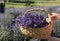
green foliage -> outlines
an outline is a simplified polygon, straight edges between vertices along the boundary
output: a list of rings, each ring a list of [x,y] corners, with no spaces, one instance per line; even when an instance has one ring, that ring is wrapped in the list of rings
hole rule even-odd
[[[0,40],[5,40],[6,38],[6,36],[8,36],[10,32],[10,29],[6,26],[2,25],[0,29]]]

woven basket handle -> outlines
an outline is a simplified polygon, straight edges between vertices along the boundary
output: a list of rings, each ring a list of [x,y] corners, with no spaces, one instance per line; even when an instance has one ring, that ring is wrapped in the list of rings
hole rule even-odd
[[[46,12],[48,14],[52,15],[50,11],[42,8],[32,8],[34,9],[30,9],[24,12],[24,15],[28,13],[28,12],[35,11],[41,10],[42,11]],[[50,16],[49,15],[47,19],[46,17],[46,21],[49,23],[51,20]]]
[[[38,11],[39,10],[47,12],[48,14],[52,15],[51,12],[42,8],[32,8],[34,9],[30,9],[24,12],[24,15],[28,13],[29,12],[34,11]]]

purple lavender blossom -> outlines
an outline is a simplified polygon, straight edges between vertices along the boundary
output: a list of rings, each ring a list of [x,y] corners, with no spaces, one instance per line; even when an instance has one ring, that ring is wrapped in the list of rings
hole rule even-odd
[[[40,27],[40,28],[45,26],[49,24],[46,22],[46,17],[45,19],[44,15],[38,14],[34,15],[30,14],[25,14],[25,15],[20,17],[20,15],[17,19],[17,22],[20,26],[31,27],[35,28]]]

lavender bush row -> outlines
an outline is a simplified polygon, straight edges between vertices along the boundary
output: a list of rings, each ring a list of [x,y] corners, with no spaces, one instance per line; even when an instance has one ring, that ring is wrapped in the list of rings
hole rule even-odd
[[[20,22],[19,21],[20,21],[20,19],[18,19],[20,17],[19,15],[23,15],[24,11],[28,9],[31,9],[31,7],[28,7],[23,9],[21,8],[22,9],[18,8],[17,9],[16,8],[14,9],[14,8],[8,8],[8,9],[6,9],[5,14],[0,14],[0,29],[1,29],[1,31],[0,31],[1,33],[0,34],[1,34],[0,40],[2,40],[2,41],[14,41],[14,40],[17,40],[17,41],[26,41],[27,38],[24,40],[24,38],[25,36],[23,36],[21,35],[20,30],[17,29],[18,27],[17,24],[20,25]],[[40,6],[41,8],[52,9],[52,12],[57,12],[57,13],[60,13],[60,6],[48,6],[48,7],[43,7],[43,6]],[[16,21],[17,23],[15,24],[15,19],[17,16],[19,16],[17,19],[17,21]],[[36,21],[38,22],[36,19],[38,18],[35,16],[36,19],[33,18],[34,20],[36,20],[35,22],[37,24]],[[27,20],[29,20],[30,15],[28,16]],[[33,8],[36,8],[39,7],[39,6],[33,7]],[[27,16],[23,17],[24,18]],[[56,30],[56,29],[53,29]],[[16,35],[16,36],[13,35]],[[30,23],[30,22],[28,21]],[[8,28],[10,28],[8,29]],[[2,30],[2,29],[4,29]],[[50,11],[51,11],[51,10]],[[24,20],[24,19],[23,19]],[[59,23],[58,23],[59,24]],[[55,26],[56,27],[56,26]],[[10,29],[11,28],[11,29]],[[15,37],[15,38],[14,38]],[[18,37],[18,38],[17,37]],[[28,38],[29,38],[29,37]]]

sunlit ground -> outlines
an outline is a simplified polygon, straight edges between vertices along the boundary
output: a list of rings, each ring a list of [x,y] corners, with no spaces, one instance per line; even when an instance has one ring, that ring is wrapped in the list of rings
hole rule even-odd
[[[34,3],[29,5],[30,6],[53,6],[60,5],[60,2],[59,1],[49,2],[43,2],[45,3],[41,2],[38,1]],[[22,8],[27,7],[25,3],[15,3],[9,2],[7,3],[6,4],[6,8],[14,7],[15,8]]]

